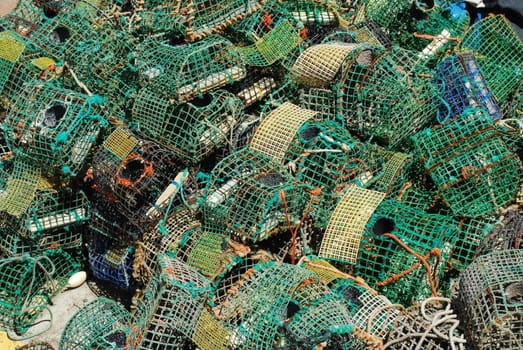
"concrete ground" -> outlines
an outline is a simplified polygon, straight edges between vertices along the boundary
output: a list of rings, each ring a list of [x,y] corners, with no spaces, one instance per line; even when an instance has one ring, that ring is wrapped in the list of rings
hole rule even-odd
[[[48,342],[51,345],[57,350],[61,335],[69,319],[73,316],[76,311],[87,303],[95,299],[96,295],[91,290],[85,282],[80,287],[64,291],[52,299],[53,305],[48,306],[52,313],[53,320],[51,329],[33,338],[22,341],[23,344],[27,344],[31,342],[40,341]],[[30,329],[24,336],[28,336],[32,334],[36,334],[46,328],[50,324],[47,322],[43,322]],[[49,319],[49,313],[45,310],[36,322],[43,320]]]

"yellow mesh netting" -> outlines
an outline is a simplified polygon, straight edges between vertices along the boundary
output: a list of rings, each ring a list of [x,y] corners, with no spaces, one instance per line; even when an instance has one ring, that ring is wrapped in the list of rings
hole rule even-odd
[[[212,316],[208,310],[204,309],[200,316],[199,320],[192,338],[193,342],[202,350],[213,350],[228,349],[228,340],[230,335],[228,330],[223,326]]]
[[[136,145],[137,145],[138,141],[134,136],[127,131],[123,129],[116,129],[104,142],[104,146],[113,153],[121,159],[125,159]]]
[[[407,154],[396,152],[392,156],[386,163],[383,170],[383,174],[377,182],[378,185],[385,186],[390,186],[394,181],[405,164],[409,159]]]
[[[336,279],[341,278],[346,278],[346,274],[339,270],[327,261],[319,259],[316,259],[311,261],[307,261],[305,264],[305,268],[312,271],[316,273],[320,276],[320,281],[325,284],[328,284]]]
[[[34,167],[29,164],[17,162],[13,173],[7,183],[7,189],[3,196],[0,197],[0,211],[5,211],[10,214],[18,217],[28,209],[33,199],[40,181],[40,168]]]
[[[191,266],[199,270],[203,274],[213,280],[222,268],[221,259],[223,256],[223,251],[222,246],[225,239],[227,238],[223,235],[217,234],[215,233],[203,232],[196,243],[194,247],[189,254],[186,263]]]
[[[328,224],[320,249],[318,256],[323,258],[336,260],[355,264],[357,259],[360,243],[365,226],[376,208],[385,197],[385,193],[364,189],[351,185],[341,202],[337,206],[334,211]]]
[[[249,149],[256,151],[270,157],[279,162],[282,162],[290,143],[294,138],[299,127],[308,120],[313,118],[316,112],[311,110],[301,108],[289,102],[286,102],[268,115],[261,123],[253,136]]]
[[[4,59],[11,62],[16,62],[24,50],[25,49],[25,45],[16,39],[12,33],[8,32],[2,32],[0,35],[0,58]]]
[[[357,44],[352,44],[337,43],[333,44],[321,44],[310,47],[303,52],[296,61],[293,66],[291,72],[292,77],[298,82],[313,87],[323,88],[327,86],[334,78],[346,57],[361,45]]]
[[[52,58],[46,57],[42,57],[38,58],[31,60],[31,64],[41,70],[45,70],[49,67],[53,65],[56,65],[56,63]]]

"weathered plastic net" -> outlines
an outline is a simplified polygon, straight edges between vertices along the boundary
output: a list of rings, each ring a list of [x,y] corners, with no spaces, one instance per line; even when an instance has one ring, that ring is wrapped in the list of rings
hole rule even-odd
[[[492,119],[498,119],[502,117],[500,109],[495,98],[489,88],[478,65],[475,56],[469,53],[462,53],[447,58],[440,63],[437,68],[437,78],[442,85],[443,98],[445,103],[440,110],[440,121],[444,121],[446,115],[450,118],[462,114],[467,108],[476,107],[481,107],[487,110]]]
[[[176,169],[181,169],[180,160],[174,153],[154,142],[139,139],[125,129],[117,129],[105,139],[102,147],[95,153],[92,167],[84,179],[95,190],[103,195],[102,200],[112,202],[126,218],[144,230],[151,228],[162,216],[181,186],[183,172],[177,173]]]
[[[449,257],[450,249],[454,244],[459,229],[450,218],[436,214],[428,214],[418,209],[411,208],[392,200],[385,200],[379,205],[366,225],[359,248],[356,265],[355,274],[361,277],[371,286],[376,287],[393,302],[409,306],[415,300],[419,300],[438,293],[438,287],[445,270],[445,262]]]
[[[500,207],[506,204],[513,199],[518,190],[521,163],[515,154],[510,152],[497,133],[487,112],[482,109],[469,109],[460,116],[443,125],[418,133],[414,138],[416,149],[442,196],[454,213],[469,216],[478,216],[493,213]]]
[[[519,349],[523,343],[523,308],[522,304],[523,290],[523,251],[519,249],[493,251],[487,255],[478,257],[460,276],[459,289],[459,305],[467,337],[474,346],[481,349]]]
[[[197,97],[207,92],[243,79],[246,73],[245,67],[239,56],[234,51],[234,47],[230,41],[218,35],[213,35],[192,44],[173,46],[154,38],[150,38],[141,43],[137,50],[140,54],[136,58],[136,67],[138,71],[142,86],[148,86],[155,91],[170,100],[182,103]]]
[[[18,334],[24,334],[50,302],[51,298],[63,290],[69,278],[79,267],[70,255],[60,250],[45,251],[42,255],[32,257],[28,255],[0,259],[0,323],[2,327]]]
[[[0,92],[3,91],[7,83],[16,64],[23,53],[26,47],[25,43],[22,38],[18,37],[14,32],[8,31],[4,31],[0,33]]]
[[[110,299],[103,297],[98,297],[81,308],[69,319],[61,335],[59,346],[59,350],[80,349],[90,350],[93,349],[99,350],[106,349],[124,349],[126,344],[126,340],[129,333],[129,322],[131,317],[129,312],[120,304]]]
[[[481,241],[474,253],[474,257],[487,254],[495,250],[514,249],[521,249],[523,246],[521,238],[523,234],[523,218],[518,208],[510,207],[508,209],[504,210],[492,220],[496,220],[494,227]]]
[[[163,346],[182,346],[187,340],[191,339],[197,327],[205,303],[211,290],[210,281],[193,269],[178,259],[174,259],[162,254],[158,254],[159,265],[154,277],[149,282],[144,291],[143,296],[137,303],[137,309],[133,316],[132,322],[133,326],[127,344],[132,349],[159,349]]]
[[[10,108],[7,113],[4,126],[8,140],[17,153],[32,159],[36,163],[52,167],[50,172],[58,170],[66,174],[76,174],[81,167],[100,131],[107,123],[101,114],[99,107],[100,100],[95,97],[90,97],[70,90],[58,88],[48,84],[33,83],[26,86],[24,91]]]
[[[144,88],[139,93],[133,106],[133,122],[137,123],[139,132],[149,137],[155,138],[189,163],[199,162],[218,148],[232,142],[232,137],[234,130],[244,119],[243,109],[244,105],[238,97],[225,90],[219,90],[207,93],[186,103],[175,105],[170,104],[168,100],[148,88]]]
[[[486,17],[469,28],[460,44],[457,50],[470,51],[475,55],[482,73],[484,75],[488,85],[499,102],[504,103],[512,94],[520,83],[523,76],[523,67],[522,63],[523,53],[523,43],[510,24],[503,15],[497,15]]]
[[[208,225],[225,227],[234,232],[243,240],[259,241],[285,229],[301,218],[306,206],[309,195],[306,186],[296,182],[284,167],[263,154],[246,149],[234,153],[220,162],[212,171],[212,177],[205,190],[203,205],[204,221],[210,223]]]

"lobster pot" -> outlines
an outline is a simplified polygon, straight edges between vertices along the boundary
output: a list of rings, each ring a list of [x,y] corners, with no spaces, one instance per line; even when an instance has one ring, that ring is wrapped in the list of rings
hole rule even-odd
[[[159,268],[145,289],[143,298],[138,301],[137,309],[133,316],[132,322],[133,326],[128,344],[131,349],[159,349],[163,346],[172,346],[180,349],[186,341],[191,339],[197,327],[200,316],[210,292],[210,281],[196,271],[179,260],[171,258],[163,254],[158,254]]]
[[[294,18],[278,3],[270,1],[263,6],[260,10],[247,17],[239,23],[234,26],[235,33],[240,35],[239,40],[241,44],[237,48],[238,52],[247,65],[263,67],[271,65],[279,59],[292,55],[292,53],[302,41],[300,34],[303,25]]]
[[[400,308],[401,310],[395,319],[388,335],[384,341],[385,346],[390,349],[399,350],[410,350],[415,348],[441,350],[462,347],[466,342],[463,336],[457,328],[459,324],[456,313],[449,307],[450,300],[443,298],[425,299],[421,305],[406,309]]]
[[[89,245],[88,252],[90,269],[94,277],[99,280],[108,282],[124,290],[130,290],[134,287],[133,272],[134,247],[118,244],[119,242],[109,240],[97,235],[94,235]]]
[[[238,236],[242,240],[260,241],[282,230],[288,229],[290,225],[300,219],[309,196],[305,185],[295,182],[285,168],[264,155],[247,149],[243,149],[232,154],[216,165],[212,172],[212,176],[204,191],[203,208],[204,222],[212,226],[222,227]]]
[[[312,271],[289,264],[269,262],[257,264],[245,272],[227,293],[220,304],[214,305],[214,310],[217,317],[223,320],[227,327],[231,332],[229,347],[236,349],[264,349],[272,347],[275,341],[282,323],[287,317],[287,311],[294,292],[302,284],[319,282],[319,278]]]
[[[459,46],[457,50],[473,53],[490,89],[500,104],[504,104],[517,90],[523,76],[522,64],[523,52],[523,43],[519,37],[505,17],[500,15],[486,17],[469,28]]]
[[[36,341],[19,347],[18,350],[54,350],[53,346],[50,344],[46,342],[42,342]]]
[[[179,14],[185,17],[185,28],[186,26],[185,36],[188,41],[196,41],[204,39],[212,34],[221,32],[228,27],[241,20],[246,16],[253,13],[261,8],[263,1],[253,0],[195,0],[191,1],[185,0],[178,2],[179,10]]]
[[[104,195],[108,201],[113,202],[118,210],[135,225],[145,230],[151,229],[160,218],[183,184],[183,174],[176,171],[180,167],[179,159],[172,152],[153,142],[139,139],[124,129],[117,129],[108,136],[94,156],[92,168],[92,180],[91,187]]]
[[[189,101],[203,94],[244,78],[246,74],[246,70],[239,56],[234,52],[232,43],[218,35],[214,35],[192,44],[172,46],[153,38],[146,39],[137,49],[140,54],[136,58],[136,66],[142,86],[147,87],[159,94],[163,95],[166,99],[181,103]]]
[[[244,119],[243,109],[244,105],[238,97],[225,90],[219,90],[208,93],[183,104],[171,105],[168,101],[147,88],[140,91],[133,108],[133,121],[138,124],[140,133],[159,140],[166,147],[173,151],[188,163],[197,163],[228,142],[231,142],[231,136],[234,130]]]
[[[392,200],[385,200],[378,206],[365,226],[365,231],[359,247],[355,274],[361,277],[370,285],[379,287],[383,294],[393,302],[409,306],[415,300],[419,300],[429,296],[438,290],[439,281],[443,278],[445,263],[449,258],[450,250],[455,244],[456,238],[459,232],[457,227],[448,217],[436,214],[428,214],[418,209],[410,208]],[[420,264],[417,257],[400,245],[405,245],[424,258],[431,267],[430,279],[426,269]],[[408,270],[410,271],[397,280],[395,276]],[[409,270],[413,265],[417,265],[413,270]]]
[[[96,139],[100,131],[107,123],[100,113],[98,104],[99,100],[95,97],[90,97],[46,84],[31,83],[25,87],[25,92],[21,94],[13,106],[8,109],[5,122],[6,136],[12,148],[17,150],[17,154],[30,158],[39,164],[61,170],[64,174],[75,174],[82,166],[85,159]]]
[[[380,27],[388,29],[399,25],[401,21],[401,17],[406,15],[410,9],[411,5],[411,2],[407,0],[394,0],[390,1],[386,0],[378,0],[374,1],[364,1],[360,2],[354,21],[356,23],[366,19],[374,20]]]
[[[388,49],[392,47],[392,41],[388,34],[372,19],[369,18],[363,21],[356,23],[351,29],[354,33],[354,37],[356,42],[361,43],[369,43],[375,45],[380,45]]]
[[[365,342],[355,339],[353,333],[353,320],[343,300],[330,290],[327,286],[318,283],[299,285],[294,291],[292,300],[286,310],[292,310],[291,305],[299,309],[292,317],[287,329],[287,337],[291,344],[299,344],[303,348],[313,348],[320,343],[325,342],[330,346],[345,349],[367,349]]]
[[[487,85],[482,73],[473,54],[467,53],[452,56],[445,59],[438,65],[436,77],[442,85],[444,104],[440,109],[440,120],[445,121],[444,116],[452,117],[462,114],[467,108],[476,107],[484,108],[495,121],[503,116],[494,96]]]
[[[519,249],[493,251],[487,255],[478,257],[460,276],[458,301],[468,340],[478,349],[520,349],[523,341],[523,298],[523,251]]]
[[[2,218],[0,220],[4,226],[9,226],[23,238],[27,238],[42,243],[46,242],[50,245],[57,245],[68,241],[67,234],[69,230],[73,231],[90,219],[90,206],[87,198],[82,191],[74,191],[71,189],[55,189],[51,187],[43,187],[40,183],[40,189],[36,190],[33,198],[30,204],[26,210],[18,216],[9,213],[9,211],[1,214]],[[75,235],[71,232],[71,238]],[[58,240],[53,242],[53,238]]]
[[[493,213],[499,208],[513,200],[517,192],[521,173],[520,169],[521,164],[516,154],[510,152],[497,133],[487,112],[482,109],[471,109],[445,124],[419,133],[414,137],[416,151],[424,161],[424,165],[445,200],[454,214],[473,217]]]
[[[133,274],[135,278],[145,284],[152,276],[157,267],[157,260],[156,256],[160,253],[177,252],[182,242],[190,241],[194,232],[200,229],[201,223],[190,210],[184,207],[173,209],[169,214],[166,220],[157,224],[153,230],[145,233],[142,241],[137,243],[135,257],[133,264]]]
[[[388,298],[372,290],[367,289],[359,285],[350,279],[339,278],[332,284],[331,289],[342,298],[343,298],[348,307],[348,310],[352,318],[353,325],[367,332],[377,338],[384,339],[392,327],[394,321],[399,313],[398,307],[393,305]]]
[[[523,246],[520,238],[523,232],[523,218],[518,208],[510,207],[491,220],[497,220],[493,228],[489,233],[480,243],[478,247],[474,252],[476,257],[478,256],[487,254],[493,251],[509,249],[521,249]]]
[[[127,217],[121,213],[118,207],[112,202],[108,201],[104,195],[100,195],[91,200],[92,207],[92,214],[88,224],[89,229],[91,232],[95,232],[111,239],[117,239],[126,242],[133,242],[141,238],[144,228],[142,228],[129,221]]]
[[[52,2],[40,0],[18,0],[12,9],[8,7],[7,12],[0,12],[0,21],[3,27],[7,30],[15,31],[19,34],[26,37],[30,37],[39,27],[58,14],[61,10],[65,8],[68,1]]]
[[[14,32],[10,31],[0,32],[0,92],[3,92],[9,80],[16,65],[26,48],[26,45],[23,39]]]
[[[129,323],[131,316],[129,312],[120,304],[110,299],[103,297],[98,297],[81,308],[69,319],[61,335],[59,346],[58,350],[71,350],[69,349],[81,350],[124,349],[129,331]]]
[[[345,62],[343,69],[343,77],[337,81],[334,90],[337,96],[336,103],[337,117],[345,120],[346,125],[349,130],[364,138],[370,138],[382,145],[386,145],[396,150],[406,147],[409,143],[409,138],[418,131],[432,123],[437,114],[438,106],[437,102],[439,93],[432,83],[431,71],[419,63],[416,53],[396,47],[380,53],[381,49],[365,47],[360,44],[349,57],[354,57]]]
[[[2,163],[0,182],[1,187],[0,196],[0,210],[8,214],[7,217],[13,216],[12,220],[14,222],[25,213],[32,204],[41,179],[41,169],[33,164],[28,160],[23,158],[15,157],[14,160],[10,160]],[[16,227],[19,225],[13,224],[12,226]]]
[[[42,255],[32,257],[28,255],[17,257],[5,258],[0,260],[0,323],[4,329],[9,329],[15,331],[19,334],[24,334],[47,306],[51,298],[56,295],[64,289],[70,276],[78,270],[78,264],[66,253],[60,250],[45,251]]]

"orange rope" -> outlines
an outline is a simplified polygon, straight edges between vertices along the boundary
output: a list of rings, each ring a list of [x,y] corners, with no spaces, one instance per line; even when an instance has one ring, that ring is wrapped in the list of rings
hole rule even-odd
[[[394,275],[383,281],[377,283],[377,286],[383,286],[393,282],[410,273],[416,269],[421,265],[423,265],[427,271],[427,275],[429,284],[432,292],[433,297],[437,296],[437,288],[438,284],[437,279],[437,267],[441,261],[441,253],[439,248],[434,248],[428,253],[424,256],[422,256],[416,252],[405,243],[398,237],[391,233],[385,233],[384,236],[392,239],[401,247],[409,253],[415,256],[420,262],[413,265],[408,269],[404,271]],[[427,260],[432,256],[436,256],[436,262],[434,266],[434,273],[432,274],[431,266]]]

